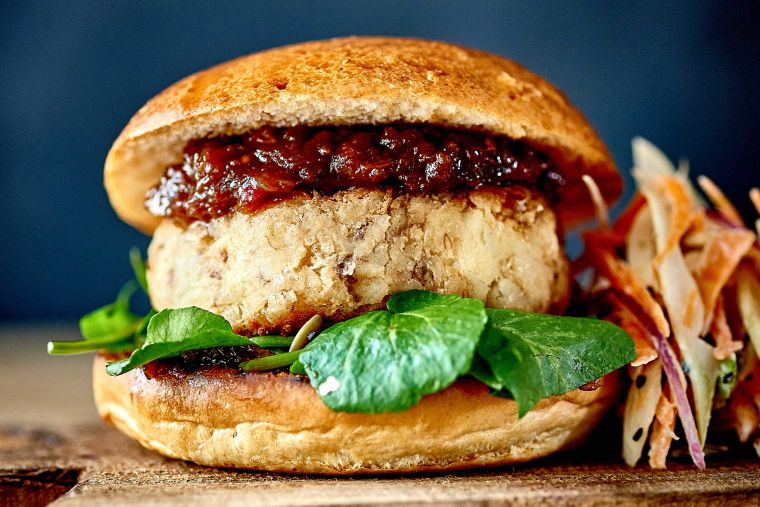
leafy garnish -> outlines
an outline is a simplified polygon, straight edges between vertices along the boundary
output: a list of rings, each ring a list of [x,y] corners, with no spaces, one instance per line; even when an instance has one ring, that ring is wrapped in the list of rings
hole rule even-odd
[[[129,358],[107,364],[106,368],[108,375],[119,375],[158,359],[173,357],[185,351],[218,347],[248,345],[254,343],[248,338],[234,333],[228,321],[222,317],[197,307],[162,310],[150,319],[147,329],[147,334],[142,347],[134,351]]]
[[[620,328],[608,322],[595,319],[553,316],[506,310],[487,309],[489,321],[478,349],[478,353],[490,367],[495,379],[509,391],[517,402],[519,417],[523,416],[541,399],[573,390],[629,363],[635,356],[635,351],[631,338]]]
[[[79,322],[84,340],[73,342],[51,342],[47,348],[51,354],[79,353],[103,349],[115,353],[133,350],[128,358],[108,363],[105,368],[110,376],[121,375],[156,360],[173,357],[187,351],[223,347],[254,345],[267,349],[273,354],[244,362],[239,367],[245,371],[263,371],[289,367],[292,374],[307,375],[326,405],[336,411],[371,413],[403,411],[420,401],[423,396],[443,390],[461,376],[469,374],[490,387],[493,395],[517,399],[521,416],[541,398],[567,391],[600,377],[632,359],[622,352],[621,336],[628,340],[626,351],[633,351],[633,345],[625,333],[615,326],[594,320],[562,318],[498,310],[486,310],[479,300],[415,290],[395,294],[388,300],[387,311],[375,311],[331,326],[301,350],[288,352],[294,338],[279,336],[246,337],[233,332],[231,324],[221,316],[196,307],[150,311],[143,317],[130,312],[129,301],[139,285],[148,295],[145,266],[138,250],[132,249],[129,256],[137,282],[132,281],[121,290],[116,302],[88,314]],[[553,352],[540,361],[537,354],[529,358],[525,353],[545,349]],[[577,322],[574,328],[560,332],[557,328]],[[548,323],[554,323],[553,334],[548,333]],[[598,337],[603,336],[609,340],[600,345]],[[489,314],[494,321],[486,328]],[[562,344],[560,336],[570,339]]]
[[[473,377],[490,388],[492,394],[502,394],[506,396],[510,396],[504,385],[499,379],[497,379],[488,363],[483,358],[476,354],[473,359],[469,373]]]
[[[299,358],[318,393],[327,406],[336,411],[371,413],[403,411],[415,404],[425,395],[440,391],[468,372],[486,319],[483,303],[477,300],[416,290],[393,295],[387,303],[388,311],[376,311],[336,324],[324,331],[303,350]]]
[[[305,375],[307,374],[303,364],[300,360],[301,359],[296,359],[290,366],[289,370],[291,374],[298,375]]]
[[[80,319],[80,331],[85,340],[73,341],[52,341],[48,343],[48,354],[74,354],[90,352],[101,349],[116,353],[128,350],[133,347],[134,337],[140,326],[142,318],[130,311],[129,304],[131,297],[137,289],[137,285],[131,280],[121,289],[115,302],[88,313]]]

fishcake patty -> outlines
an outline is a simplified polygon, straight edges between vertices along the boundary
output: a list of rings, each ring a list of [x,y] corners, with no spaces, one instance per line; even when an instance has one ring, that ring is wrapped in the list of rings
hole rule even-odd
[[[382,307],[389,294],[415,288],[482,299],[488,307],[516,309],[542,313],[562,310],[568,293],[568,264],[558,237],[556,216],[538,193],[517,186],[494,190],[477,190],[465,195],[440,194],[427,196],[395,195],[392,191],[356,189],[325,196],[317,195],[294,197],[253,214],[238,213],[186,226],[164,219],[156,231],[149,250],[148,278],[155,309],[197,306],[225,317],[237,331],[258,334],[289,332],[317,312],[329,321],[339,321]]]

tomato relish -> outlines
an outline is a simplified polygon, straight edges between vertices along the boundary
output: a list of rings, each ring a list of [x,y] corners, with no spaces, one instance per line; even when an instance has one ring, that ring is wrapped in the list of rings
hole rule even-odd
[[[324,195],[351,188],[390,188],[400,193],[423,194],[466,191],[486,187],[499,187],[517,184],[537,189],[551,197],[565,183],[550,158],[523,142],[473,131],[454,130],[430,125],[393,124],[376,126],[318,127],[301,126],[285,128],[263,127],[238,135],[227,135],[190,141],[185,148],[182,162],[166,168],[158,184],[149,190],[146,199],[147,209],[156,216],[172,217],[184,222],[206,221],[237,211],[250,213],[293,196],[316,192]]]

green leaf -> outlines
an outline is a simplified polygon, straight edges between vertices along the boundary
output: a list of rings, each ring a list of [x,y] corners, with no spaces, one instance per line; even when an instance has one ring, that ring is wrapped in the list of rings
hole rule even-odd
[[[506,310],[495,310],[487,309],[489,320],[477,352],[490,367],[494,376],[512,395],[517,402],[520,418],[526,413],[541,399],[573,390],[629,363],[636,356],[632,339],[620,328],[606,321],[587,318],[561,317]]]
[[[99,339],[108,336],[118,335],[122,338],[126,338],[134,333],[141,318],[129,311],[129,302],[137,287],[134,282],[127,282],[120,291],[115,303],[110,304],[93,311],[82,317],[79,322],[81,335],[87,340]]]
[[[371,413],[402,411],[418,402],[424,395],[439,392],[469,370],[478,341],[487,320],[482,301],[415,290],[393,295],[388,302],[388,311],[376,311],[336,324],[324,331],[304,349],[299,359],[318,393],[327,406],[336,411]]]
[[[152,317],[147,327],[147,334],[143,346],[134,351],[129,358],[107,364],[106,368],[109,375],[119,375],[158,359],[173,357],[185,351],[219,347],[246,345],[253,343],[250,338],[232,333],[231,325],[222,317],[196,307],[163,310]]]
[[[159,312],[150,320],[147,328],[146,345],[158,343],[177,342],[185,341],[194,335],[203,333],[207,331],[218,331],[231,332],[232,328],[229,322],[221,316],[197,307],[188,307],[177,309],[166,309]]]
[[[147,314],[141,319],[139,324],[134,334],[133,341],[133,348],[140,348],[144,343],[147,332],[147,328],[149,323],[153,316],[158,313],[155,309],[151,308]]]
[[[136,247],[132,247],[129,252],[129,260],[135,276],[135,278],[146,295],[149,294],[147,281],[145,264],[139,249]]]
[[[496,378],[488,363],[483,358],[476,354],[473,359],[469,373],[472,376],[479,381],[486,385],[495,393],[504,390],[504,384]]]
[[[80,319],[80,331],[85,340],[67,342],[57,341],[48,342],[48,353],[53,355],[86,353],[101,349],[116,353],[126,351],[134,347],[134,337],[140,326],[141,318],[130,311],[129,304],[131,297],[137,289],[135,282],[128,282],[121,289],[115,303],[110,304],[88,313]]]
[[[307,374],[303,364],[300,360],[301,359],[296,359],[290,366],[290,373],[294,375],[305,375]]]

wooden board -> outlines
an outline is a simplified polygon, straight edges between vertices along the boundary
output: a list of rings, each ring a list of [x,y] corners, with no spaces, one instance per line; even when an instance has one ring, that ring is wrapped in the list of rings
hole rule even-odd
[[[597,436],[594,445],[532,464],[480,472],[408,477],[374,477],[354,479],[229,471],[206,468],[161,457],[146,450],[97,420],[89,393],[89,357],[49,358],[44,353],[44,341],[51,336],[70,338],[73,330],[16,328],[0,331],[0,505],[42,505],[55,500],[55,505],[266,505],[447,505],[508,505],[553,503],[566,505],[689,504],[760,505],[760,463],[750,455],[721,457],[710,460],[708,470],[701,472],[681,459],[665,471],[653,471],[646,468],[629,469],[620,462],[614,433],[601,431]]]

